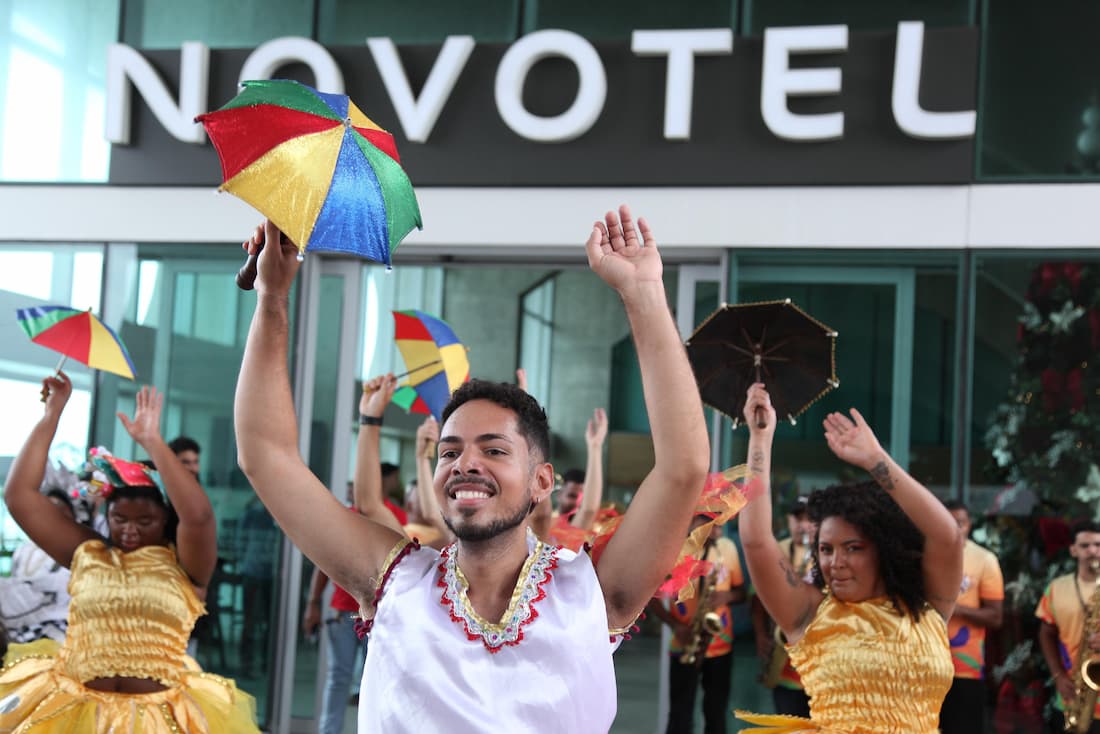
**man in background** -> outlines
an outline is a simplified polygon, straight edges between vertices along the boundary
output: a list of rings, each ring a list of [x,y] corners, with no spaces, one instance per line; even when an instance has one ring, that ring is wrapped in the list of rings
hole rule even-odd
[[[725,734],[728,711],[733,659],[733,621],[730,605],[745,601],[743,574],[736,545],[724,535],[723,526],[714,524],[703,548],[702,559],[712,563],[711,572],[695,580],[695,595],[683,602],[672,601],[667,609],[661,600],[656,598],[648,604],[648,610],[671,628],[669,679],[669,713],[666,734],[690,734],[693,730],[697,688],[703,688],[702,709],[706,734]],[[689,533],[713,518],[701,513],[693,519]],[[700,624],[708,613],[715,615],[717,630],[710,630],[706,624]]]
[[[775,625],[755,594],[752,601],[752,620],[756,641],[757,653],[762,663],[761,681],[765,687],[771,688],[775,713],[809,718],[809,698],[803,688],[799,674],[790,663],[784,646],[776,637]],[[788,537],[778,542],[790,565],[799,577],[805,578],[810,571],[815,529],[807,514],[807,497],[799,496],[787,506],[786,513]]]
[[[1052,676],[1057,693],[1049,723],[1051,732],[1063,732],[1065,711],[1074,704],[1076,697],[1073,677],[1084,657],[1100,654],[1100,631],[1085,629],[1090,603],[1100,584],[1100,525],[1092,521],[1081,521],[1072,526],[1070,554],[1077,561],[1074,572],[1057,577],[1046,588],[1035,613],[1041,622],[1039,634],[1040,649]],[[1094,720],[1089,732],[1094,734],[1100,733],[1100,703],[1094,710]]]
[[[1001,568],[995,555],[968,538],[972,525],[969,512],[963,503],[953,500],[944,503],[955,519],[967,540],[964,550],[964,573],[957,603],[948,623],[948,634],[955,671],[954,681],[942,705],[940,723],[942,734],[981,734],[984,730],[986,691],[984,676],[986,630],[998,630],[1002,624],[1003,612],[1004,586]]]
[[[192,438],[187,436],[181,435],[168,442],[169,447],[185,467],[198,479],[200,476],[200,457],[201,449],[198,443]]]

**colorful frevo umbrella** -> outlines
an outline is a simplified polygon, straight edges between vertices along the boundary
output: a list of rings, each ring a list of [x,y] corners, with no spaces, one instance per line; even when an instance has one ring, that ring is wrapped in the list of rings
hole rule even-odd
[[[409,412],[430,414],[440,421],[442,412],[454,390],[469,379],[469,365],[466,348],[460,342],[454,331],[446,322],[417,310],[393,311],[395,322],[395,339],[406,365],[407,383],[398,388],[393,397],[393,402]]]
[[[135,375],[133,363],[126,348],[115,332],[104,324],[89,310],[80,310],[65,306],[47,305],[17,309],[17,317],[21,327],[32,341],[62,354],[57,368],[58,372],[68,357],[92,368],[107,371],[132,380]]]
[[[401,166],[393,137],[371,120],[345,95],[323,93],[293,80],[242,81],[242,91],[219,110],[199,116],[219,155],[224,180],[219,189],[240,197],[268,218],[298,246],[300,254],[306,250],[351,254],[390,264],[390,254],[413,228],[423,225],[413,187]]]

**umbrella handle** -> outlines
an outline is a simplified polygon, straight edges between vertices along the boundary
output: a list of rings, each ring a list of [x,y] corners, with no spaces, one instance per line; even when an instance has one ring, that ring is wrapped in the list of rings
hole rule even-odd
[[[758,406],[754,411],[754,415],[756,422],[756,426],[759,430],[767,427],[767,421],[766,414],[763,408]]]
[[[55,375],[60,376],[61,370],[68,358],[68,356],[63,353],[55,369]],[[41,402],[45,403],[50,393],[49,388],[44,384],[40,392]]]
[[[266,243],[265,236],[262,228],[259,229],[261,240],[258,244],[258,248],[255,254],[248,254],[245,262],[239,270],[236,276],[236,283],[239,289],[246,291],[253,290],[256,277],[258,273],[258,258]]]
[[[258,254],[249,254],[244,264],[239,270],[236,276],[236,283],[239,289],[246,291],[252,290],[257,276],[258,260]],[[264,246],[261,242],[260,249]]]

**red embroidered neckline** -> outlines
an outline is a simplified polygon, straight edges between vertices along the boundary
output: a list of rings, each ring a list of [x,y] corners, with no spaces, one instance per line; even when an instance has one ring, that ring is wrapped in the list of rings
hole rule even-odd
[[[535,604],[546,597],[546,585],[551,579],[558,560],[558,548],[538,542],[522,568],[510,603],[501,622],[491,623],[477,615],[467,599],[468,584],[462,576],[455,559],[455,544],[443,548],[439,567],[440,577],[437,585],[443,589],[439,603],[449,607],[449,617],[462,627],[469,641],[481,641],[489,653],[496,653],[506,646],[518,645],[524,638],[524,628],[539,616]]]

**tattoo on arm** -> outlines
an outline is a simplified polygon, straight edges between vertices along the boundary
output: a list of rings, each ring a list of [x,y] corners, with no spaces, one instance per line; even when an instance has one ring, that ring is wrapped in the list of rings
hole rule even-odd
[[[757,449],[751,453],[749,465],[751,471],[758,473],[764,471],[765,459],[765,455],[763,450]]]
[[[880,462],[870,469],[870,473],[873,479],[886,491],[891,492],[894,490],[894,483],[890,476],[889,470],[885,462]]]
[[[801,580],[786,559],[780,558],[779,565],[784,574],[788,586],[792,588],[798,588],[801,582]]]

